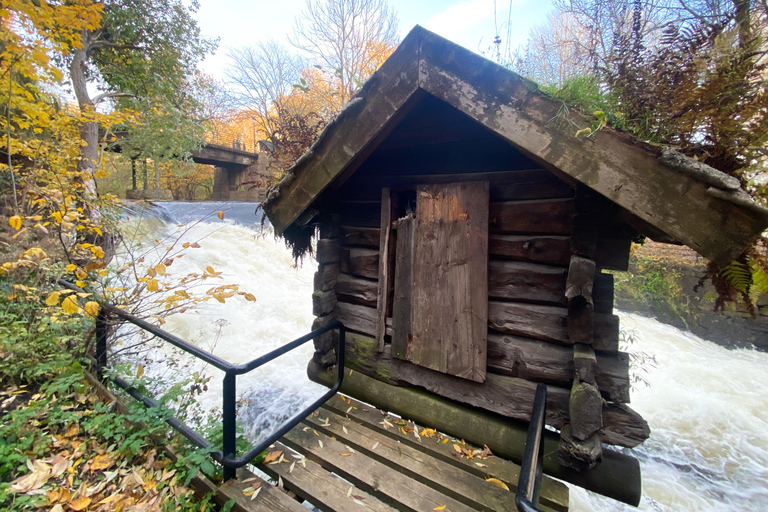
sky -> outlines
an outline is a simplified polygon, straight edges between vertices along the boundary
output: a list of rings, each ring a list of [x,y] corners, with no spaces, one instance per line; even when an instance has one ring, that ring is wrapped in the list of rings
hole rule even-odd
[[[511,43],[513,48],[524,42],[530,29],[543,23],[546,16],[552,8],[550,0],[390,0],[390,4],[398,15],[401,39],[416,23],[450,40],[478,53],[488,50],[496,33],[496,19],[501,34],[506,34],[506,19],[513,20]],[[292,32],[293,19],[299,14],[305,4],[305,0],[201,0],[196,17],[204,35],[220,38],[219,47],[215,55],[207,57],[201,65],[202,70],[223,81],[228,61],[226,54],[228,49],[252,45],[261,40],[273,38],[286,43],[288,34]]]

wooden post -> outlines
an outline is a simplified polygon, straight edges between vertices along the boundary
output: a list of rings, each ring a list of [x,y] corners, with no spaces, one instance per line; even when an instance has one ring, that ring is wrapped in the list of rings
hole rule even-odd
[[[394,276],[394,255],[392,233],[392,223],[395,212],[396,203],[389,187],[382,188],[380,226],[380,251],[378,277],[379,289],[377,304],[377,316],[376,351],[381,353],[384,349],[386,329],[386,319],[390,314],[392,307],[390,300],[390,293]]]
[[[314,276],[313,313],[317,318],[313,322],[312,331],[326,325],[335,320],[337,299],[335,288],[339,274],[341,253],[338,237],[339,232],[337,217],[331,217],[323,220],[320,230],[320,238],[317,243],[316,258],[318,262],[318,269]],[[314,343],[315,352],[312,361],[326,368],[336,363],[336,357],[334,349],[338,342],[338,332],[334,330],[325,333],[315,338]]]

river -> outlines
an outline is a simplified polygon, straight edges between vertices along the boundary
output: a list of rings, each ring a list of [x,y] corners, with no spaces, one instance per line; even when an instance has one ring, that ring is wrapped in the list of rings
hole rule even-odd
[[[636,341],[622,350],[643,352],[655,356],[655,365],[646,364],[639,374],[645,379],[632,389],[632,406],[649,421],[652,437],[631,452],[640,460],[643,476],[643,499],[638,509],[652,511],[768,511],[768,353],[744,349],[733,351],[645,317],[619,312],[622,327]],[[309,257],[297,268],[283,242],[260,230],[253,203],[164,203],[145,217],[144,245],[164,236],[180,237],[182,242],[198,243],[201,247],[189,250],[167,270],[179,277],[211,267],[223,273],[223,279],[215,284],[235,283],[256,297],[255,303],[235,296],[224,304],[210,303],[203,308],[170,316],[164,328],[232,362],[246,362],[310,331],[313,318],[311,300],[316,262]],[[238,415],[247,436],[255,440],[321,394],[326,389],[307,380],[306,366],[312,354],[312,342],[237,380],[242,400]],[[212,377],[207,390],[197,400],[204,412],[220,409],[222,373],[165,349],[146,359],[147,375],[169,375],[169,360],[175,360],[170,373],[187,376],[198,370]],[[572,511],[619,511],[636,509],[571,486]],[[218,210],[224,211],[223,221],[215,215]]]

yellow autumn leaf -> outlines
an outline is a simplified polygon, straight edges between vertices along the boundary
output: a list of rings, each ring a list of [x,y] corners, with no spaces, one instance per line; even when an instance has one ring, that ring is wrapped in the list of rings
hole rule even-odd
[[[70,264],[66,267],[66,271],[69,272],[75,271],[77,267],[75,264]]]
[[[60,224],[62,221],[62,214],[59,212],[51,212],[51,216],[56,222]]]
[[[157,265],[153,268],[158,275],[163,276],[166,274],[166,266],[161,263]]]
[[[9,218],[9,222],[10,226],[17,230],[17,231],[21,229],[22,225],[22,220],[20,216],[16,215],[13,216]]]
[[[256,299],[254,295],[250,293],[246,293],[245,292],[244,297],[247,301],[256,301]]]
[[[144,369],[143,365],[139,364],[136,374],[136,377],[139,378],[144,375]]]
[[[75,283],[77,287],[84,288],[85,286],[85,282],[81,281],[82,280],[77,280]]]
[[[151,279],[147,281],[147,290],[151,292],[155,292],[159,289],[159,285],[156,279]]]
[[[100,258],[104,258],[104,253],[101,247],[97,246],[95,246],[91,248],[91,250],[92,254],[96,257],[102,259]]]
[[[100,455],[95,457],[90,466],[90,471],[97,471],[107,469],[113,465],[113,461],[108,454]]]
[[[219,211],[218,210],[217,215],[220,220],[223,220],[224,214],[224,212],[223,211]]]
[[[86,509],[90,504],[92,499],[82,496],[72,501],[68,505],[69,507],[78,512]]]
[[[433,511],[441,511],[445,509],[446,507],[446,505],[443,505],[433,508]]]
[[[486,481],[490,483],[508,491],[510,490],[508,486],[505,483],[498,479],[494,478],[487,478]]]
[[[214,274],[215,272],[213,268],[214,267],[208,266],[206,268],[207,273]]]
[[[88,317],[94,318],[98,315],[100,307],[98,303],[94,301],[89,301],[84,305],[84,309]]]
[[[61,307],[65,314],[69,315],[78,313],[80,309],[74,296],[70,295],[63,300],[61,304]]]
[[[57,305],[59,301],[60,293],[55,291],[50,293],[46,299],[45,304],[48,306],[53,306]]]

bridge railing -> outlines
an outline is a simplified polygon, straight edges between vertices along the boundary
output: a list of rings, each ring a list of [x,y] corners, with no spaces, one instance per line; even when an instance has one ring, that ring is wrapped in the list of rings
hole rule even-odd
[[[205,134],[205,145],[210,147],[211,146],[232,151],[236,151],[251,154],[259,153],[259,141],[253,140],[246,140],[246,138],[233,138],[230,136],[208,132]]]
[[[142,329],[224,372],[222,401],[223,437],[222,449],[210,452],[210,456],[222,465],[224,482],[236,477],[236,469],[246,465],[338,392],[342,384],[345,360],[345,343],[338,343],[337,366],[337,375],[334,385],[319,398],[246,453],[238,457],[236,453],[237,447],[236,417],[237,411],[236,376],[248,373],[286,353],[331,330],[339,328],[340,340],[345,340],[345,326],[337,321],[315,330],[247,363],[235,365],[147,322],[97,298],[100,308],[96,321],[95,367],[102,378],[108,375],[108,336],[109,316],[113,315]],[[199,433],[174,416],[170,416],[165,422],[199,448],[208,449],[213,445]],[[146,396],[120,376],[109,376],[114,383],[148,408],[160,407],[156,401]],[[83,291],[68,281],[57,279],[59,285],[77,292]]]

